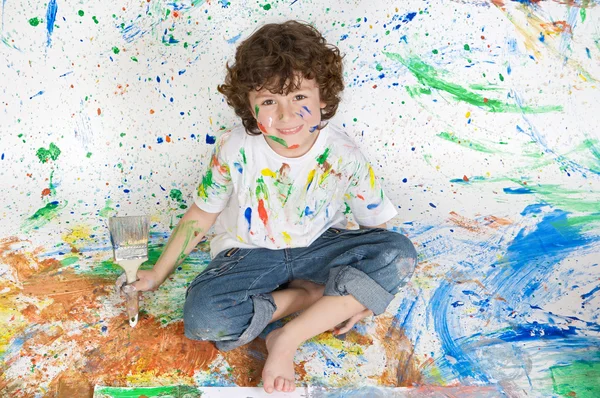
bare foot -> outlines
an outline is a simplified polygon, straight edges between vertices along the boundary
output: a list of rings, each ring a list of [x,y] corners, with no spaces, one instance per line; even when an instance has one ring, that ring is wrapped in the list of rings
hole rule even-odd
[[[267,335],[265,341],[268,352],[268,356],[262,373],[263,383],[263,388],[267,393],[271,393],[275,390],[285,392],[291,392],[295,390],[295,374],[293,361],[297,346],[289,342],[282,328],[274,330]]]

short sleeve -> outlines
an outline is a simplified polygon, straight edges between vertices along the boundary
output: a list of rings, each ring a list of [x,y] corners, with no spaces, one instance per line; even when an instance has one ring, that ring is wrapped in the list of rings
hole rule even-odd
[[[211,160],[200,181],[195,194],[195,204],[202,210],[212,213],[219,213],[225,208],[233,190],[233,184],[230,172],[230,168],[226,159],[227,157],[224,148],[226,141],[231,133],[225,133],[219,138],[211,155]]]
[[[345,200],[358,224],[362,226],[366,226],[370,227],[382,224],[390,220],[398,214],[395,207],[387,197],[384,192],[379,180],[375,175],[374,171],[370,164],[364,155],[359,152],[357,158],[357,166],[356,170],[352,176],[347,190],[345,196]]]

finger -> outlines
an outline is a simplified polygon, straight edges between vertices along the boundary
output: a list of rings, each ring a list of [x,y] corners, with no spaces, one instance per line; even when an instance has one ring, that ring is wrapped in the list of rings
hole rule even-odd
[[[121,289],[126,282],[126,275],[127,274],[123,273],[117,279],[115,283],[115,287],[118,293]]]
[[[122,287],[121,291],[127,295],[132,295],[133,293],[138,291],[138,289],[133,284],[129,284]]]

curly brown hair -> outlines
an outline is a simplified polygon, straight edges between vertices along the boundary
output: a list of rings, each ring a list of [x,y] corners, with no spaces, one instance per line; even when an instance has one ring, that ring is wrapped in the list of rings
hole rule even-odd
[[[327,106],[321,110],[321,121],[325,121],[335,116],[340,100],[340,95],[344,88],[342,72],[342,55],[337,47],[327,43],[319,31],[308,24],[291,20],[286,22],[267,24],[261,27],[239,45],[236,51],[234,66],[226,64],[227,72],[224,84],[218,86],[218,91],[226,97],[227,102],[241,119],[248,134],[255,135],[261,134],[251,109],[248,94],[253,90],[260,90],[264,88],[274,93],[286,95],[293,91],[298,90],[302,82],[302,78],[314,79],[319,87],[320,98]]]

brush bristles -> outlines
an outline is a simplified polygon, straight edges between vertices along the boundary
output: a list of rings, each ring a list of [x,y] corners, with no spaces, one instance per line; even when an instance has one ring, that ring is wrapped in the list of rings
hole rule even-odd
[[[126,217],[113,217],[109,218],[109,229],[114,253],[115,261],[134,259],[140,259],[147,258],[148,250],[149,218],[146,216],[130,216]]]

